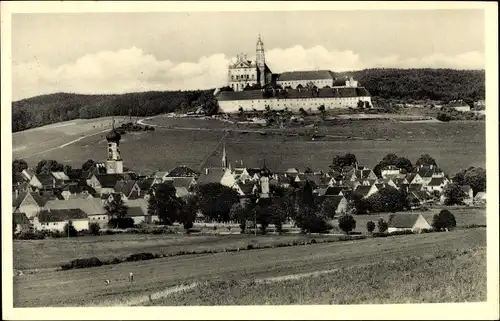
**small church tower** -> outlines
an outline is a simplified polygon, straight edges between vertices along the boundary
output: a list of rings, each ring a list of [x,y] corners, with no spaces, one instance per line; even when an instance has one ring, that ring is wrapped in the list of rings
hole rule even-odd
[[[230,165],[228,161],[227,154],[226,156],[225,142],[223,146],[222,157],[222,168],[227,169],[229,168],[230,170]]]
[[[266,84],[265,65],[265,60],[264,45],[259,34],[258,40],[256,46],[256,61],[257,67],[259,71],[259,82],[262,87]]]
[[[111,174],[119,174],[123,173],[123,162],[120,154],[119,143],[121,136],[116,130],[114,126],[114,120],[113,118],[112,126],[112,130],[106,135],[106,139],[108,143],[107,147],[108,153],[107,151],[106,168],[106,173]]]

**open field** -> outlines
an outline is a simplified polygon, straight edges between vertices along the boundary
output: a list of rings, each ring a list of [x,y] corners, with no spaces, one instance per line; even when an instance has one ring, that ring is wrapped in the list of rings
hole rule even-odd
[[[204,305],[246,305],[323,304],[380,304],[413,303],[472,302],[486,301],[486,286],[487,282],[486,269],[486,248],[480,247],[475,249],[452,252],[435,253],[436,256],[429,258],[412,257],[394,261],[384,261],[378,260],[373,264],[343,268],[314,276],[278,281],[271,279],[266,282],[240,281],[216,281],[201,285],[191,290],[173,294],[165,298],[146,303],[153,306]]]
[[[113,235],[87,236],[68,239],[67,238],[36,240],[13,240],[14,269],[27,270],[53,268],[57,268],[77,258],[86,258],[94,256],[102,260],[112,259],[116,257],[126,257],[132,254],[143,252],[148,252],[166,254],[172,254],[181,251],[220,250],[232,248],[245,248],[249,244],[269,245],[309,239],[336,239],[336,236],[322,235],[266,235],[238,234],[206,236],[178,234],[156,235],[128,234],[117,234]],[[451,210],[455,216],[458,227],[471,224],[486,225],[485,209],[465,209]],[[366,223],[371,220],[376,223],[381,216],[387,222],[390,212],[370,215],[354,215],[357,224],[354,232],[366,233]],[[433,210],[421,213],[431,224],[433,215],[439,212],[439,210]],[[343,233],[338,228],[337,220],[333,220],[334,233]],[[239,227],[233,226],[230,232],[239,233]]]
[[[415,235],[408,235],[333,243],[313,244],[293,247],[275,248],[238,252],[174,257],[77,270],[42,272],[37,274],[14,277],[14,307],[43,306],[47,307],[64,306],[91,306],[115,304],[126,304],[131,299],[165,290],[165,288],[187,283],[220,280],[247,280],[349,267],[372,263],[382,260],[399,260],[410,257],[431,258],[449,251],[463,251],[485,246],[486,229],[479,228],[458,231]],[[135,278],[133,284],[127,281],[128,272],[134,272]],[[106,287],[104,279],[111,279],[112,283]]]
[[[102,260],[118,257],[126,257],[132,254],[144,252],[171,254],[181,251],[204,250],[219,250],[233,248],[245,248],[249,244],[269,245],[281,243],[287,243],[295,240],[320,239],[336,239],[336,236],[320,236],[284,235],[280,236],[266,235],[228,235],[206,236],[172,235],[173,234],[161,235],[115,234],[116,235],[86,236],[67,239],[68,238],[36,240],[14,240],[14,269],[33,269],[56,268],[75,259],[95,256]]]
[[[341,125],[321,126],[318,132],[338,137],[312,141],[309,136],[265,135],[248,131],[240,127],[238,132],[231,132],[226,139],[226,148],[230,162],[234,164],[243,160],[245,166],[262,166],[265,158],[266,165],[273,170],[284,170],[291,167],[322,169],[327,170],[332,161],[333,156],[350,152],[356,155],[361,164],[374,167],[388,152],[407,157],[413,162],[423,153],[431,155],[443,169],[451,175],[470,166],[485,166],[485,150],[484,123],[478,122],[460,123],[418,124],[376,120],[378,121],[353,121]],[[210,125],[205,126],[203,130],[194,130],[196,123],[201,127],[209,122],[208,120],[158,117],[144,123],[161,123],[164,119],[167,124],[180,121],[182,125],[191,129],[171,129],[159,127],[153,132],[137,132],[124,135],[120,147],[124,161],[124,166],[145,173],[149,173],[155,170],[167,170],[182,164],[186,165],[198,170],[203,160],[208,156],[207,166],[220,166],[221,150],[214,150],[223,135],[217,120],[210,120]],[[30,166],[34,166],[43,158],[55,159],[66,164],[79,167],[86,159],[103,160],[106,153],[105,132],[81,140],[67,146],[34,156],[35,151],[43,150],[47,144],[14,152],[12,156],[25,158]],[[58,138],[58,144],[64,140],[72,140],[75,136],[69,138]],[[348,140],[348,136],[361,138]],[[14,138],[14,148],[19,148]],[[33,137],[33,146],[38,141]]]

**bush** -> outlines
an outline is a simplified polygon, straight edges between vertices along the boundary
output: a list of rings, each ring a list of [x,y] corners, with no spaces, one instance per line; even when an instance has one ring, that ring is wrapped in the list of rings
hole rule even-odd
[[[154,254],[153,254],[149,252],[145,252],[141,253],[133,254],[126,258],[126,261],[130,262],[133,261],[137,261],[150,260],[155,258]]]
[[[63,270],[74,269],[86,268],[91,267],[95,267],[103,265],[101,261],[96,257],[90,257],[92,258],[77,259],[72,261],[68,264],[62,265],[61,267]]]
[[[24,231],[26,232],[22,232],[16,235],[15,238],[21,240],[40,240],[45,238],[45,234],[43,232],[37,231]]]
[[[439,213],[434,215],[432,225],[433,228],[439,231],[442,230],[448,230],[448,229],[456,227],[456,221],[454,216],[450,211],[446,210],[441,210]]]
[[[385,232],[376,232],[372,234],[374,238],[375,237],[385,237],[389,236],[389,234]]]
[[[414,234],[413,231],[409,230],[404,230],[400,231],[396,231],[389,233],[391,236],[402,235]]]
[[[388,227],[388,223],[382,218],[380,218],[377,224],[378,226],[379,233],[383,233],[387,231]]]
[[[65,236],[74,237],[78,235],[78,233],[73,224],[71,220],[64,226],[64,234]]]
[[[368,221],[366,225],[367,230],[369,233],[373,233],[373,232],[375,229],[375,223],[372,221]]]
[[[346,214],[339,217],[338,222],[339,228],[347,234],[356,228],[356,222],[352,215],[348,214]]]
[[[252,244],[248,244],[247,246],[247,250],[249,250],[254,249],[254,245]]]

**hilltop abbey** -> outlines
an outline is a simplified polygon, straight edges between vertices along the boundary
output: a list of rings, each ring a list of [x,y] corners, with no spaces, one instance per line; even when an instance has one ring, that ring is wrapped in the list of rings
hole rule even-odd
[[[263,110],[267,107],[278,110],[286,108],[297,111],[302,108],[306,110],[315,109],[323,105],[326,109],[339,108],[356,108],[360,100],[366,105],[371,105],[371,94],[363,87],[358,86],[358,82],[351,77],[337,78],[333,72],[328,70],[298,71],[284,72],[280,74],[273,74],[265,60],[264,44],[259,35],[256,45],[256,61],[249,61],[246,54],[242,53],[237,56],[236,62],[230,62],[228,69],[228,87],[218,90],[215,94],[218,101],[220,110],[225,113],[237,112],[241,110]]]

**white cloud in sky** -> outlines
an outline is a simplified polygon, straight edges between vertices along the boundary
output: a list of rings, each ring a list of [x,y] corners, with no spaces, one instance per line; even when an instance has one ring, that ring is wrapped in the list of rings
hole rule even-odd
[[[57,92],[92,93],[120,93],[153,90],[206,89],[226,85],[227,67],[232,58],[222,54],[215,54],[207,57],[203,56],[195,62],[173,62],[169,60],[161,60],[137,47],[115,51],[105,51],[86,55],[72,62],[54,68],[39,62],[25,62],[13,65],[13,101],[37,95]],[[401,59],[397,54],[365,62],[360,55],[351,51],[330,51],[321,46],[306,48],[296,46],[284,49],[271,49],[266,51],[266,61],[273,72],[300,70],[329,69],[335,71],[345,71],[376,67],[413,68],[437,68],[484,69],[484,54],[479,52],[469,52],[453,56],[438,53],[419,58]]]

